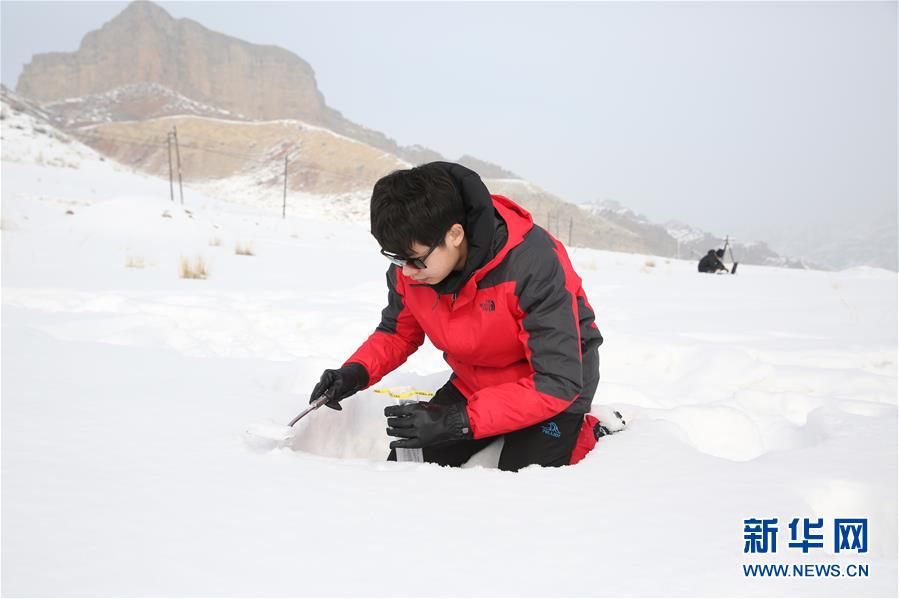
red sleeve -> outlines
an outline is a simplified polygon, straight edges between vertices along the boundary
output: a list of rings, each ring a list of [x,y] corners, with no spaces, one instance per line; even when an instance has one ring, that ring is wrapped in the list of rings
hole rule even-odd
[[[345,361],[344,365],[353,362],[363,365],[369,375],[369,386],[374,385],[386,375],[404,363],[411,354],[415,352],[424,341],[424,333],[418,322],[405,305],[403,279],[399,274],[399,267],[391,265],[387,273],[388,302],[382,313],[381,321],[373,334]]]

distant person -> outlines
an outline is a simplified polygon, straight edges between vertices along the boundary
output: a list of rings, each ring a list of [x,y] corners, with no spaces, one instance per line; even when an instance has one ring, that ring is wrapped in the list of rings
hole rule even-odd
[[[388,300],[376,330],[339,369],[325,370],[309,401],[329,396],[328,406],[340,409],[338,402],[374,384],[404,363],[427,337],[443,354],[453,373],[430,401],[386,407],[387,434],[396,438],[390,448],[423,448],[424,461],[447,466],[460,466],[495,439],[504,438],[498,468],[512,472],[529,465],[560,466],[577,462],[609,429],[589,413],[599,379],[599,345],[603,342],[590,304],[562,243],[533,221],[529,213],[508,198],[490,194],[478,174],[456,163],[435,162],[389,174],[375,183],[371,200],[371,231],[391,265],[386,272]],[[611,424],[617,430],[624,422]]]
[[[702,273],[711,273],[713,274],[721,271],[730,272],[730,270],[723,264],[724,253],[724,249],[713,250],[715,249],[710,249],[707,254],[698,262],[698,271]]]

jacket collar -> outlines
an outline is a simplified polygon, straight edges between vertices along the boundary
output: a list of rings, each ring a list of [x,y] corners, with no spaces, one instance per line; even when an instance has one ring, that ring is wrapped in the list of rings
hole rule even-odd
[[[455,293],[464,304],[463,296],[472,295],[466,292],[469,287],[474,288],[479,280],[507,254],[509,250],[520,242],[533,225],[530,214],[503,196],[491,196],[478,174],[462,165],[446,162],[432,163],[445,170],[460,190],[465,212],[463,225],[468,243],[468,255],[462,271],[454,271],[438,284],[431,286],[439,295]]]

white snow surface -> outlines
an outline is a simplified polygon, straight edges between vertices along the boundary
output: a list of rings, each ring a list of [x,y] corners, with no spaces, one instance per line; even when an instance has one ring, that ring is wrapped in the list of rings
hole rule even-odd
[[[102,162],[101,156],[94,150],[74,140],[45,121],[37,119],[12,107],[5,100],[0,105],[0,121],[2,121],[2,161],[70,168],[78,168],[84,162]]]
[[[323,408],[299,423],[293,437],[274,449],[254,442],[246,431],[278,430],[303,408],[323,368],[339,366],[375,328],[386,298],[384,261],[364,222],[347,222],[320,208],[282,220],[278,209],[237,204],[187,190],[184,207],[169,201],[169,182],[134,174],[89,155],[67,157],[67,168],[8,161],[5,147],[2,174],[2,589],[3,595],[526,596],[896,596],[897,580],[897,275],[875,268],[823,273],[743,265],[738,276],[699,275],[693,262],[581,249],[570,251],[605,337],[594,414],[620,409],[630,427],[606,438],[578,466],[505,473],[494,468],[500,446],[492,445],[462,469],[386,462],[385,395],[366,390],[345,401],[342,413]],[[451,373],[430,343],[375,388],[406,386],[434,392]],[[868,578],[744,577],[741,564],[868,564]],[[835,554],[830,528],[835,518],[869,518],[869,552]],[[779,518],[777,554],[743,554],[745,518]],[[825,547],[806,554],[787,547],[791,518],[825,519]],[[178,277],[180,257],[205,259],[209,278],[195,281]],[[252,246],[254,256],[235,255],[237,244]]]

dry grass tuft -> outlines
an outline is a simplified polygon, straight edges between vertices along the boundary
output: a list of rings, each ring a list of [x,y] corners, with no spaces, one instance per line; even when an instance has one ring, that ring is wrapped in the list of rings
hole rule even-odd
[[[644,262],[643,266],[640,267],[640,272],[647,274],[653,273],[656,266],[654,259],[650,258],[646,258]]]
[[[216,237],[215,238],[211,238],[209,242],[209,245],[214,247],[218,247],[222,245],[222,242],[220,238]]]
[[[235,254],[240,255],[251,256],[255,255],[252,248],[251,244],[244,245],[239,242],[235,243]]]
[[[128,268],[135,268],[142,269],[145,265],[144,260],[142,257],[131,256],[127,257],[125,266]]]
[[[186,279],[205,279],[208,277],[208,273],[206,269],[205,262],[202,256],[197,256],[191,265],[189,258],[181,257],[180,260],[180,277]]]

